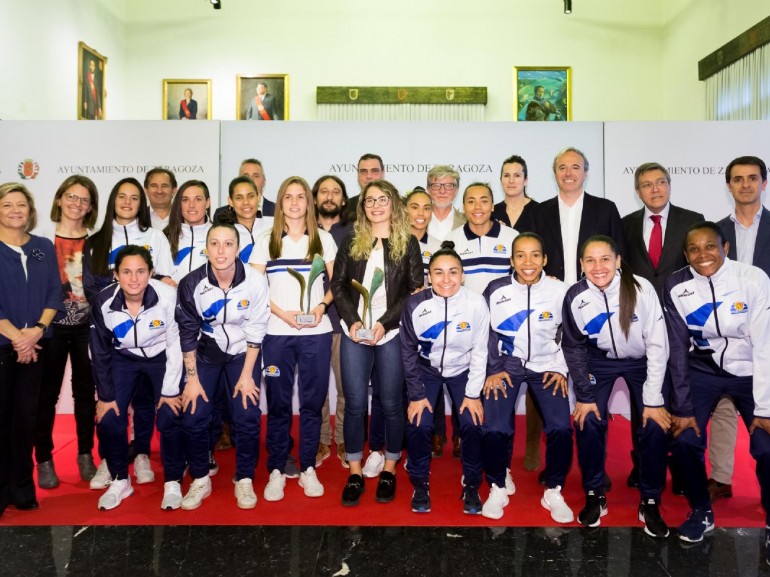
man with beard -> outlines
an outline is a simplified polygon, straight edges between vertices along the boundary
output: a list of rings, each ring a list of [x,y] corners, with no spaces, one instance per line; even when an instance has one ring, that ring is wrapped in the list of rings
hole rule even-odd
[[[385,179],[384,165],[382,159],[378,154],[366,153],[360,157],[357,167],[357,181],[361,191],[368,183],[377,179]],[[345,211],[345,218],[351,223],[355,222],[359,198],[359,194],[348,200]]]
[[[335,175],[325,175],[318,179],[312,189],[313,200],[316,208],[316,216],[319,227],[330,233],[339,247],[343,239],[352,229],[352,225],[345,220],[346,205],[348,201],[345,183]],[[337,449],[336,453],[343,467],[348,467],[343,432],[345,402],[342,385],[340,365],[340,344],[342,333],[339,315],[333,302],[327,311],[333,327],[332,344],[332,366],[337,396],[336,404],[334,438]],[[316,468],[331,455],[331,435],[329,398],[328,394],[322,410],[322,420],[320,440],[316,458]]]

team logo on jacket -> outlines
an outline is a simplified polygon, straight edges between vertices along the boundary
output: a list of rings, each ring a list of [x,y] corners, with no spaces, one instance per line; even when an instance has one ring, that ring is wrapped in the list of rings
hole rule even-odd
[[[142,246],[152,255],[153,253],[153,249],[149,244],[148,246],[147,244]]]
[[[691,296],[692,296],[695,294],[694,292],[689,290],[685,288],[685,290],[681,293],[676,296],[680,298]]]
[[[746,302],[737,301],[732,304],[730,310],[732,314],[744,314],[748,312],[748,306]]]
[[[270,365],[265,368],[265,377],[276,377],[280,376],[280,369],[274,365]]]
[[[432,255],[432,253],[430,251],[426,250],[422,253],[423,258],[427,258],[429,259]]]
[[[506,246],[502,244],[498,244],[493,247],[493,253],[496,254],[506,254],[507,250]]]
[[[470,331],[471,327],[470,323],[466,321],[459,321],[456,327],[456,331],[459,332],[463,332]]]
[[[510,302],[511,299],[504,295],[494,304],[498,305],[506,302]]]
[[[159,319],[155,319],[155,320],[150,321],[149,326],[150,329],[158,329],[164,327],[165,325],[163,321]]]
[[[632,318],[632,322],[638,322],[639,320],[638,316],[635,314],[633,314]]]
[[[245,310],[249,308],[250,302],[248,299],[242,299],[238,301],[237,306],[237,310]]]
[[[554,317],[553,313],[552,313],[548,311],[544,311],[539,315],[538,320],[541,321],[553,321]]]

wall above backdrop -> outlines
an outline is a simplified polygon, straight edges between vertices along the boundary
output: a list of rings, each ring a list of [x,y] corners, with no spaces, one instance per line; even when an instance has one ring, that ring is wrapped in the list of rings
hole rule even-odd
[[[105,120],[105,102],[106,98],[105,77],[107,58],[81,41],[78,45],[78,108],[77,119]]]
[[[566,121],[571,120],[571,67],[514,67],[514,119],[521,121]]]
[[[164,120],[212,120],[212,81],[205,79],[163,79],[163,86],[162,107]]]
[[[289,74],[257,74],[255,75],[236,75],[236,120],[289,120]]]

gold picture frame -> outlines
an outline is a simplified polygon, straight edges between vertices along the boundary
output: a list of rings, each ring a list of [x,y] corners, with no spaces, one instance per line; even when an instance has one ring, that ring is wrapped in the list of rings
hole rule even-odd
[[[571,103],[571,67],[553,67],[549,66],[533,67],[522,67],[513,67],[514,75],[514,120],[523,121],[572,121]]]
[[[78,101],[77,119],[105,120],[105,103],[107,94],[105,86],[105,78],[106,66],[108,58],[81,41],[78,44]]]
[[[212,120],[212,81],[208,79],[163,79],[163,89],[162,112],[164,120]],[[191,91],[189,101],[187,97],[187,90]]]
[[[253,75],[236,75],[236,120],[289,120],[289,74],[253,74]],[[259,95],[260,101],[257,100],[257,88],[259,84],[267,89]]]

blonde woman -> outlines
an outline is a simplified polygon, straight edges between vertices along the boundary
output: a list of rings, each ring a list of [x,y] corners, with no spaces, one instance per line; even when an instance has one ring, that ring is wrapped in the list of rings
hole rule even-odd
[[[378,389],[385,420],[385,461],[376,492],[377,501],[386,503],[394,500],[396,487],[395,468],[401,454],[404,426],[403,391],[404,384],[398,335],[400,314],[406,299],[413,291],[423,286],[423,268],[418,241],[411,233],[405,208],[395,187],[386,180],[376,180],[368,183],[361,195],[353,232],[344,240],[336,256],[332,285],[332,293],[342,320],[343,336],[341,351],[343,386],[346,400],[344,430],[345,445],[351,473],[342,495],[342,504],[348,506],[357,505],[364,490],[362,471],[365,414],[368,398],[368,385],[373,370],[376,376],[372,381]],[[363,299],[353,285],[354,280],[370,292],[368,312],[364,310]],[[372,331],[372,335],[362,339],[358,332],[364,327]]]

